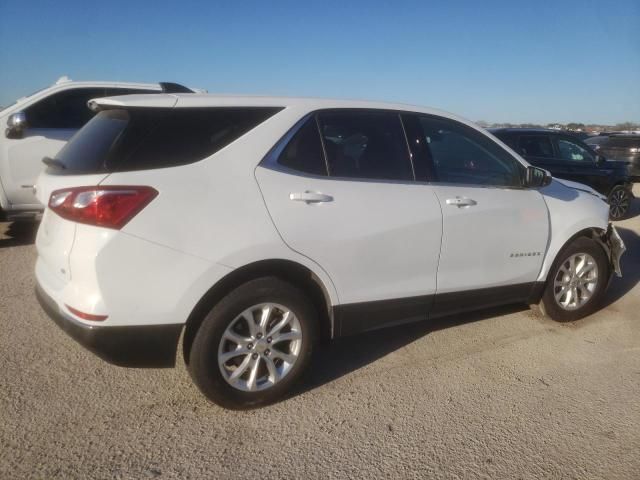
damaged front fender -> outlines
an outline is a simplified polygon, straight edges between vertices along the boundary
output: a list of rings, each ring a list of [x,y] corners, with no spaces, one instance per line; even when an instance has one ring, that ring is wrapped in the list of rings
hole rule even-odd
[[[620,259],[626,250],[626,247],[615,227],[611,224],[609,224],[606,232],[601,235],[599,239],[609,256],[611,266],[618,277],[622,276]]]

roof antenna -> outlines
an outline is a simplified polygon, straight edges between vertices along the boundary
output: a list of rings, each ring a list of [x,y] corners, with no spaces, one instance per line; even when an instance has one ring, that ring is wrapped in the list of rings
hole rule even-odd
[[[196,93],[191,89],[187,87],[177,83],[169,82],[159,82],[160,88],[161,86],[162,93]]]
[[[72,81],[68,76],[64,75],[65,76],[61,76],[55,83],[56,85],[70,82]]]

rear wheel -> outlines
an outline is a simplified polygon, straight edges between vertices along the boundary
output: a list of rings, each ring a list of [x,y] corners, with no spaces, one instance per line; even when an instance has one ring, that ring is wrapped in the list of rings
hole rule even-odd
[[[615,186],[609,194],[608,202],[610,206],[610,218],[613,220],[619,220],[625,218],[628,212],[631,202],[631,196],[629,190],[621,186]]]
[[[607,255],[601,246],[596,241],[581,236],[563,250],[558,256],[549,274],[541,304],[542,309],[545,314],[554,320],[562,322],[573,321],[593,313],[599,306],[603,297],[609,280],[610,270]]]
[[[208,314],[197,333],[190,354],[189,369],[194,382],[209,399],[225,408],[236,409],[252,408],[272,402],[286,395],[308,365],[316,336],[317,317],[315,311],[303,292],[292,285],[275,277],[267,277],[251,281],[239,287],[221,300]]]

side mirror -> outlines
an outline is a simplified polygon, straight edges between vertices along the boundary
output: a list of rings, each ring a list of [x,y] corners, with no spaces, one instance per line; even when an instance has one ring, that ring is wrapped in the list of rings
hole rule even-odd
[[[15,139],[22,138],[23,131],[27,125],[27,120],[25,112],[20,111],[10,115],[7,121],[7,128],[5,132],[6,137],[11,139]]]
[[[600,165],[604,163],[606,159],[605,157],[599,154],[596,154],[596,164]]]
[[[528,166],[526,173],[526,178],[525,182],[527,187],[534,188],[544,187],[550,184],[552,180],[552,175],[547,170],[533,166]]]

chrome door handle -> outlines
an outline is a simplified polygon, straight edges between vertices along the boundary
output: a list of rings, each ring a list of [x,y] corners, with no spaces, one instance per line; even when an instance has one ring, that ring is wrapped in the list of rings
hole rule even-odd
[[[329,195],[316,192],[306,191],[301,193],[290,193],[289,198],[293,201],[302,201],[308,204],[315,203],[320,203],[329,202],[333,201],[333,197]]]
[[[466,207],[475,205],[478,203],[474,200],[469,198],[463,197],[454,197],[456,198],[447,199],[445,204],[460,207]]]

